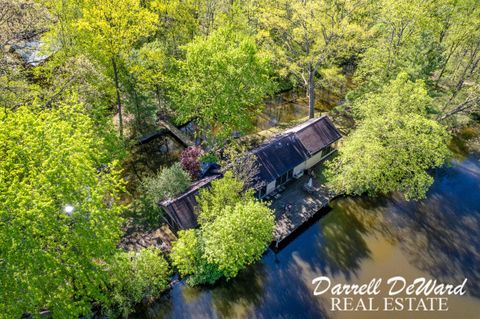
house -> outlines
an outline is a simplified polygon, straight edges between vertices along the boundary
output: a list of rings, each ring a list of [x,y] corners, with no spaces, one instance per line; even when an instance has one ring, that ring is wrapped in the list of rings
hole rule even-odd
[[[300,178],[304,172],[320,162],[331,154],[337,141],[342,137],[327,115],[319,118],[311,119],[286,131],[251,151],[255,156],[259,166],[259,171],[255,179],[261,187],[255,190],[257,198],[263,198],[293,179]],[[185,229],[197,226],[195,211],[197,203],[195,197],[201,188],[209,186],[212,180],[222,176],[216,172],[194,183],[183,193],[176,198],[164,201],[159,204],[179,229]]]
[[[263,182],[263,186],[257,190],[257,197],[262,198],[271,193],[292,179],[301,177],[305,171],[317,164],[331,154],[334,150],[334,145],[342,136],[327,116],[323,116],[319,118],[314,118],[307,121],[286,131],[280,135],[252,151],[256,157],[259,164],[259,172],[256,179]]]

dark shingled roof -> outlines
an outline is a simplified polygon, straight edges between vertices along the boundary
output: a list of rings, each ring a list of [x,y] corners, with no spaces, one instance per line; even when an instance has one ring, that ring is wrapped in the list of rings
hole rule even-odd
[[[310,155],[312,155],[341,138],[341,135],[329,118],[326,116],[323,117],[311,119],[285,132],[286,134],[293,133],[303,145]]]
[[[286,131],[281,135],[263,144],[252,152],[257,158],[259,165],[259,172],[257,178],[268,183],[285,174],[289,170],[310,158],[314,154],[341,138],[341,135],[329,118],[326,116],[321,116],[323,117],[311,119]]]
[[[159,204],[180,229],[185,229],[197,227],[197,219],[194,213],[195,207],[197,206],[197,202],[195,198],[201,188],[209,186],[212,180],[220,177],[220,174],[216,174],[204,178],[195,182],[183,193],[178,197],[160,202]]]
[[[254,150],[252,152],[256,157],[259,167],[259,172],[257,178],[268,183],[287,172],[287,171],[303,162],[307,157],[307,151],[297,138],[291,134],[292,135],[283,135],[274,139]]]

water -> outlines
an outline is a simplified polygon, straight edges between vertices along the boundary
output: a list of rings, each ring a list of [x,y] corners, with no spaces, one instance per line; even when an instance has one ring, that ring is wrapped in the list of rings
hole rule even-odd
[[[308,101],[304,91],[299,90],[297,91],[290,91],[276,95],[265,103],[263,111],[255,120],[255,130],[257,131],[266,130],[279,124],[284,124],[307,117],[309,112]],[[338,103],[339,99],[331,95],[325,90],[317,90],[317,96],[315,104],[315,112],[324,112],[330,110]]]
[[[152,318],[409,318],[478,318],[480,305],[480,157],[473,155],[454,161],[450,167],[437,170],[434,183],[426,200],[418,202],[407,202],[396,196],[385,198],[341,198],[333,201],[327,215],[314,222],[279,252],[268,251],[261,261],[245,270],[234,280],[208,288],[191,288],[182,283],[177,284],[164,298],[143,312],[139,317]],[[398,274],[409,280],[419,277],[434,278],[445,282],[459,284],[467,277],[467,295],[448,298],[449,312],[331,312],[329,298],[322,296],[313,296],[312,279],[321,275],[330,277],[333,283],[365,283],[374,278],[387,279]]]

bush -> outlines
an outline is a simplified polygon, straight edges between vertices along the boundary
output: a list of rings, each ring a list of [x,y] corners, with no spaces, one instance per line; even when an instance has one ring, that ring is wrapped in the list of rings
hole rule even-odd
[[[203,256],[202,239],[200,231],[191,229],[184,231],[178,231],[179,239],[173,243],[171,254],[172,264],[175,266],[182,277],[189,276],[187,281],[190,285],[194,285],[206,283],[212,284],[222,276],[222,273],[213,265],[208,263]]]
[[[200,157],[200,161],[206,163],[218,163],[219,161],[219,159],[215,154],[211,153],[206,153]]]
[[[153,208],[157,208],[159,201],[175,197],[177,195],[185,190],[190,186],[191,180],[189,175],[182,168],[179,163],[174,163],[170,168],[165,168],[153,177],[146,178],[142,183],[142,187],[148,200]]]
[[[109,266],[109,279],[107,287],[107,298],[103,304],[105,313],[111,317],[117,317],[121,316],[126,317],[132,312],[135,305],[146,299],[150,299],[158,297],[162,291],[166,289],[170,280],[170,271],[168,263],[163,257],[158,249],[152,248],[144,249],[137,253],[133,252],[120,252],[115,255]]]
[[[206,224],[203,229],[204,251],[204,257],[210,264],[214,265],[228,279],[235,277],[240,270],[251,264],[259,259],[267,248],[273,237],[274,219],[272,211],[262,203],[257,201],[252,201],[244,203],[237,203],[234,207],[230,206],[225,207],[220,215],[214,222]]]
[[[244,184],[233,176],[232,171],[228,171],[224,174],[224,178],[213,180],[209,189],[205,188],[200,190],[197,199],[199,209],[201,213],[199,214],[198,219],[199,223],[203,224],[214,221],[215,218],[218,217],[222,209],[227,206],[235,206],[236,203],[254,199],[253,192],[251,191],[243,192]]]
[[[181,154],[181,160],[180,160],[182,168],[189,173],[192,179],[198,178],[200,171],[200,157],[204,154],[201,148],[196,146],[192,146],[185,149]]]

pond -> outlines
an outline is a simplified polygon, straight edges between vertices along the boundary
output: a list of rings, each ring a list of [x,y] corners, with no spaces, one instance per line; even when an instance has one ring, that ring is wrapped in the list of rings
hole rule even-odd
[[[181,281],[161,300],[139,315],[143,318],[386,318],[462,318],[478,318],[480,308],[480,157],[471,154],[463,158],[454,160],[450,166],[436,171],[435,180],[426,200],[407,202],[397,196],[383,198],[347,197],[333,200],[326,215],[314,221],[285,247],[277,252],[269,250],[261,261],[240,273],[236,279],[207,288],[190,288]],[[381,278],[385,281],[392,276],[404,276],[408,281],[420,276],[458,285],[467,277],[466,296],[448,296],[448,312],[330,312],[330,300],[326,295],[314,296],[312,281],[316,276],[328,276],[333,283],[367,284],[372,278]],[[388,293],[383,290],[377,298],[381,298]]]

